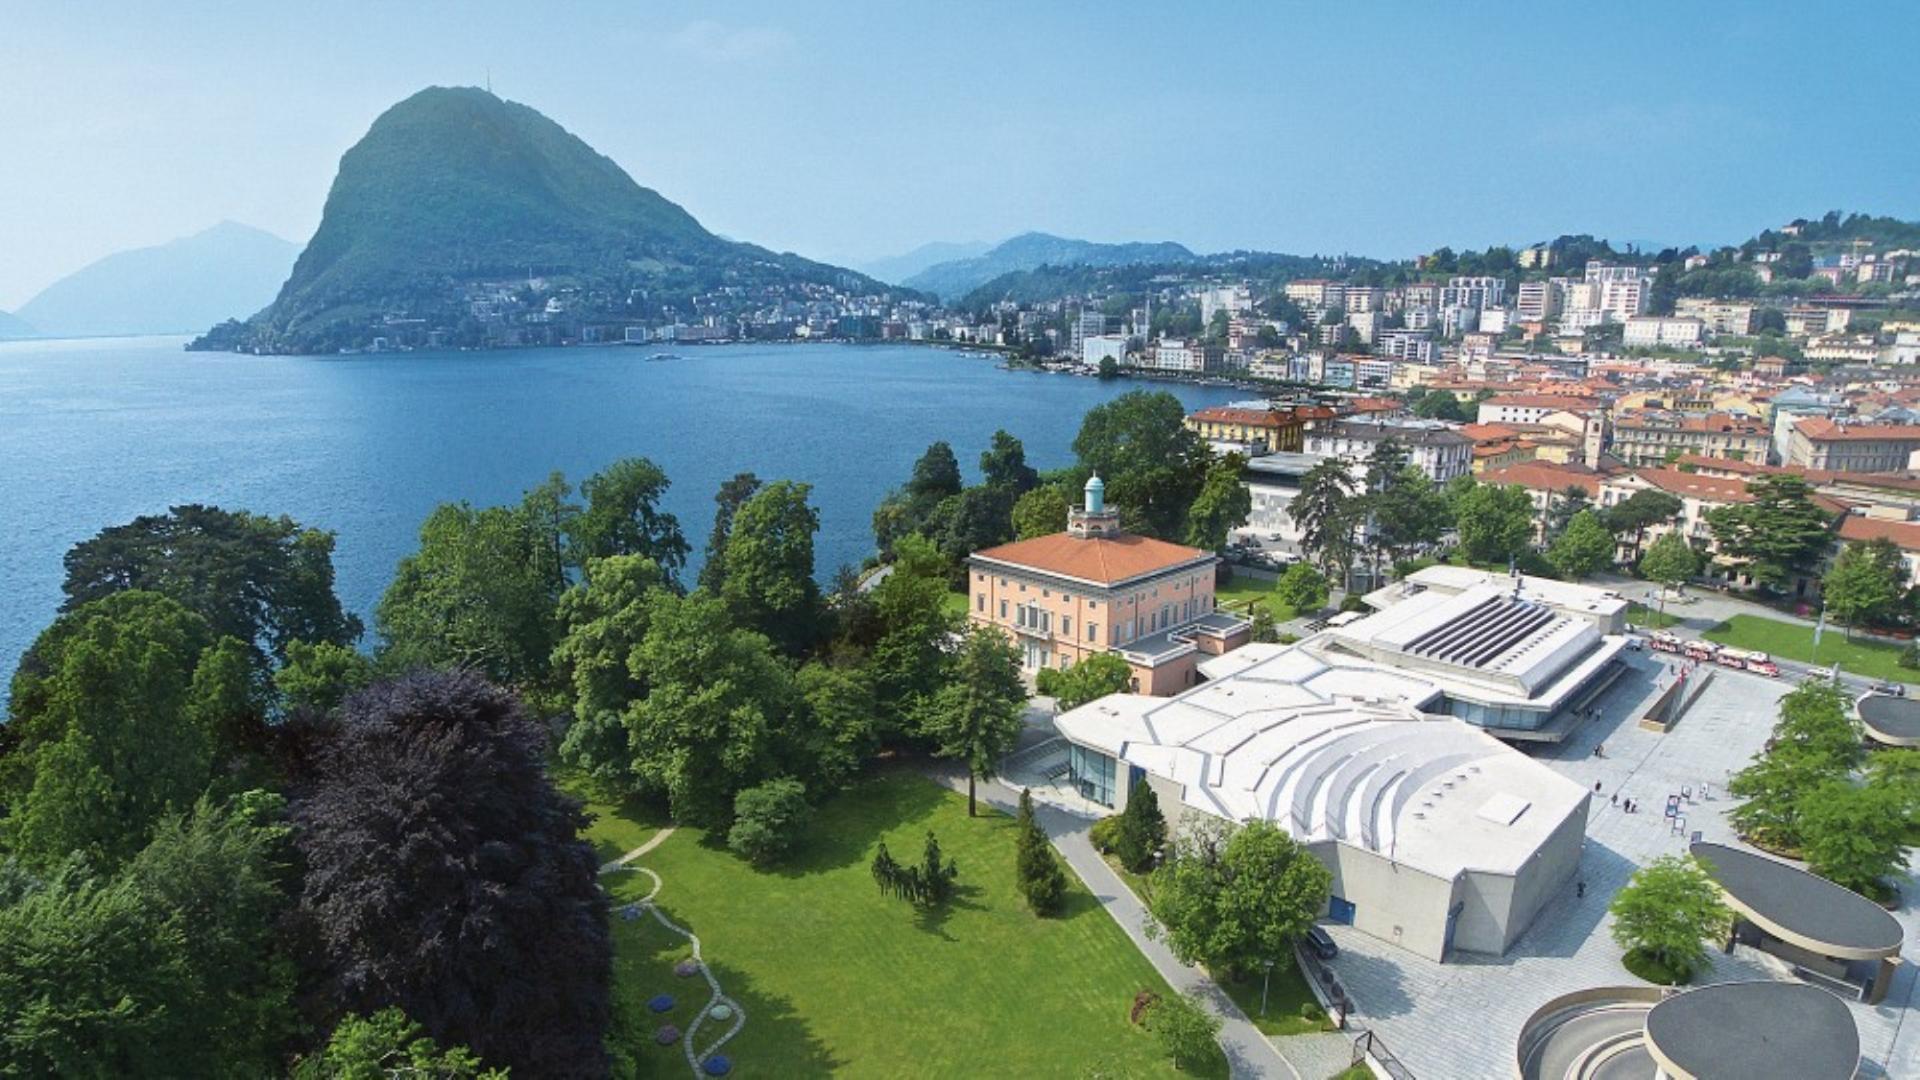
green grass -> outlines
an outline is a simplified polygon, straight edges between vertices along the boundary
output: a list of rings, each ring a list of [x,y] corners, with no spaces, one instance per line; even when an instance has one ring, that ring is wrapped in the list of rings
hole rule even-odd
[[[1062,916],[1043,920],[1030,913],[1014,888],[1014,822],[1000,813],[968,819],[965,799],[915,775],[894,773],[867,781],[822,806],[805,846],[784,866],[762,873],[710,842],[700,829],[682,828],[637,863],[661,875],[660,910],[701,938],[704,956],[727,994],[743,1004],[749,1020],[725,1051],[739,1076],[1073,1076],[1099,1061],[1121,1075],[1175,1075],[1152,1036],[1127,1021],[1135,992],[1169,993],[1168,986],[1075,877]],[[677,1007],[664,1018],[684,1029],[705,999],[705,984],[670,972],[689,949],[650,917],[629,921],[614,919],[616,1048],[635,1059],[641,1074],[677,1075],[686,1069],[680,1046],[658,1047],[650,1037],[662,1018],[646,1011],[645,1001],[662,992],[674,994]],[[944,909],[925,911],[880,894],[869,873],[870,857],[882,839],[903,862],[917,858],[930,828],[959,867],[961,894]],[[616,905],[644,895],[651,884],[642,873],[618,872],[603,879]],[[1225,1075],[1224,1057],[1198,1075]]]
[[[661,828],[672,823],[663,806],[632,797],[616,803],[597,796],[579,774],[556,772],[556,784],[569,794],[583,801],[591,823],[581,835],[591,842],[601,864],[610,861],[646,842]]]
[[[1375,1075],[1369,1066],[1363,1062],[1351,1066],[1330,1078],[1328,1080],[1375,1080]]]
[[[1634,626],[1649,629],[1666,629],[1684,622],[1680,616],[1671,611],[1663,613],[1656,608],[1650,608],[1638,602],[1628,602],[1627,621]]]
[[[1686,985],[1692,979],[1692,972],[1683,968],[1671,968],[1652,955],[1632,948],[1623,955],[1622,962],[1628,971],[1646,981],[1662,986]]]
[[[1247,577],[1237,576],[1229,579],[1227,583],[1216,588],[1216,603],[1221,607],[1237,612],[1250,612],[1254,604],[1264,605],[1271,613],[1277,624],[1295,618],[1297,612],[1274,597],[1273,582]]]
[[[1920,681],[1920,672],[1898,666],[1901,646],[1870,640],[1847,641],[1841,628],[1830,626],[1823,633],[1817,657],[1812,642],[1813,628],[1743,613],[1711,629],[1703,635],[1708,640],[1745,649],[1764,651],[1779,657],[1826,666],[1838,661],[1845,672],[1871,678],[1911,683]]]
[[[968,613],[969,596],[966,592],[950,591],[945,595],[944,607],[950,613],[958,617],[965,617]]]

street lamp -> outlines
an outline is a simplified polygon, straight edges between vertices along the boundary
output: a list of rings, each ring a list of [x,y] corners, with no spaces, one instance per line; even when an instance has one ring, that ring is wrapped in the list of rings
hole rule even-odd
[[[1266,959],[1262,961],[1263,973],[1263,984],[1260,1014],[1263,1019],[1266,1015],[1268,995],[1268,989],[1270,982],[1270,974],[1276,962],[1274,959]]]

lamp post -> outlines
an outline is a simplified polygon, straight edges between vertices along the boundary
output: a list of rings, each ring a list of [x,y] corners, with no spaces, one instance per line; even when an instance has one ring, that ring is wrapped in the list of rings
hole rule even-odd
[[[1266,1014],[1271,971],[1275,965],[1276,961],[1272,959],[1266,959],[1262,961],[1263,973],[1263,984],[1260,1014],[1263,1019]]]

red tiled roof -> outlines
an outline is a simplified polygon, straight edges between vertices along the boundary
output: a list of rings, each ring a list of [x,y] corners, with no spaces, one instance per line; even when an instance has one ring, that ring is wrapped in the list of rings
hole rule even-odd
[[[1236,424],[1261,427],[1276,427],[1297,422],[1291,414],[1273,409],[1259,409],[1224,406],[1218,406],[1201,409],[1189,415],[1188,419],[1193,421]]]
[[[1596,408],[1599,403],[1595,399],[1569,394],[1516,393],[1498,395],[1480,403],[1484,406],[1530,408],[1542,408],[1573,411]]]
[[[1461,426],[1461,432],[1478,442],[1487,442],[1513,438],[1521,434],[1520,429],[1511,425],[1496,423],[1468,423]]]
[[[1583,465],[1563,465],[1550,462],[1530,461],[1515,464],[1483,474],[1480,478],[1482,483],[1499,486],[1519,486],[1530,490],[1558,492],[1570,486],[1578,486],[1587,492],[1589,496],[1597,498],[1602,478],[1597,472]]]
[[[1642,468],[1631,473],[1653,486],[1676,496],[1688,496],[1712,502],[1741,503],[1752,501],[1745,480],[1714,477],[1667,468]]]
[[[1082,538],[1063,532],[988,548],[975,553],[973,558],[999,562],[1084,581],[1110,585],[1196,561],[1214,558],[1204,550],[1127,533],[1113,538]]]
[[[1886,424],[1840,424],[1826,417],[1804,417],[1795,423],[1796,429],[1811,440],[1828,441],[1920,440],[1920,425]]]
[[[1920,552],[1920,523],[1891,521],[1850,514],[1841,523],[1839,534],[1842,539],[1857,542],[1864,542],[1883,538],[1891,541],[1903,550]]]

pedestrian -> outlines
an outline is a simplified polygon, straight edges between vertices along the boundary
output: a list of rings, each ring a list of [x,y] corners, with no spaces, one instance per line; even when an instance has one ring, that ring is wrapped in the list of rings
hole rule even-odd
[[[1610,798],[1611,805],[1618,806],[1620,801],[1618,794],[1614,793]]]
[[[1603,789],[1603,783],[1598,781],[1594,784],[1594,792],[1597,796]]]
[[[1583,899],[1586,891],[1584,880],[1583,879],[1576,882],[1576,897]]]

